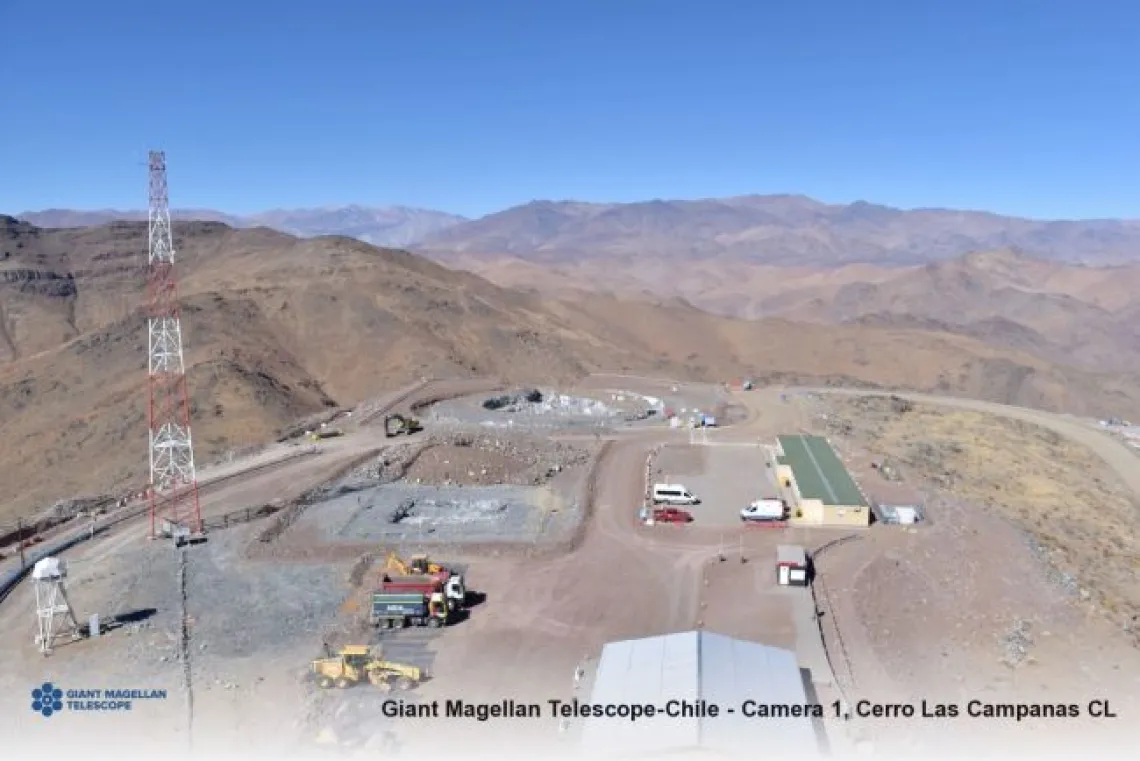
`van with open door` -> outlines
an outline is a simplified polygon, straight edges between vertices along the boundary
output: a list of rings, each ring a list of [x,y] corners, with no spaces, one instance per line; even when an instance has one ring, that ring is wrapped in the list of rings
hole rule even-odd
[[[700,500],[696,497],[685,487],[679,484],[656,484],[653,486],[652,497],[654,503],[662,504],[681,505],[695,505],[700,504]]]

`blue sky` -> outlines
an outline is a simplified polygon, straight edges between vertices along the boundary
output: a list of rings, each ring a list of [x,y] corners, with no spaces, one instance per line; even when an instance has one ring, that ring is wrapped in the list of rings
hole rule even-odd
[[[975,208],[1039,217],[1140,217],[1140,2],[858,0],[794,2],[699,0],[416,0],[147,3],[131,0],[0,0],[6,29],[0,51],[0,209],[145,207],[147,149],[167,150],[172,204],[242,213],[277,207],[397,203],[477,215],[538,198],[619,201],[789,192],[840,202],[862,199],[894,205]]]

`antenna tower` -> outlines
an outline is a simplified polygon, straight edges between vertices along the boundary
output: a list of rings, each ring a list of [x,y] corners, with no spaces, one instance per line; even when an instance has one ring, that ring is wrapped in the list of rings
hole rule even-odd
[[[165,153],[152,150],[149,154],[149,239],[148,274],[149,397],[150,537],[155,538],[158,530],[172,535],[179,529],[201,535],[202,524],[190,426],[190,409],[186,378],[168,198]]]

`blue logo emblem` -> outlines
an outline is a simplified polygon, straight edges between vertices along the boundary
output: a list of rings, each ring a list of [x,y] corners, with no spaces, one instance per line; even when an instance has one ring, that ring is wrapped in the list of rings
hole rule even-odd
[[[32,710],[39,713],[45,717],[50,717],[55,713],[63,710],[63,691],[57,688],[49,681],[39,687],[32,690]]]

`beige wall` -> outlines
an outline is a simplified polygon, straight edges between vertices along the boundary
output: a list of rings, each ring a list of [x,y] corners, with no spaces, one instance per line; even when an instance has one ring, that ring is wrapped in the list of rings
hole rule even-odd
[[[867,527],[870,522],[870,510],[866,507],[855,508],[848,506],[840,506],[826,505],[815,499],[801,499],[798,504],[792,510],[791,524],[805,526],[824,526]]]
[[[866,527],[870,525],[870,509],[864,505],[859,507],[827,505],[816,499],[807,499],[800,496],[797,483],[792,479],[794,503],[791,507],[791,517],[789,522],[794,525],[815,526]],[[781,484],[785,475],[780,472]],[[790,467],[787,473],[790,477]]]
[[[792,522],[797,524],[818,526],[823,524],[824,520],[824,507],[819,500],[811,499],[800,499],[792,509]]]
[[[848,506],[837,506],[827,505],[823,507],[824,519],[824,524],[834,526],[867,527],[870,523],[870,509],[865,506],[852,507]]]

